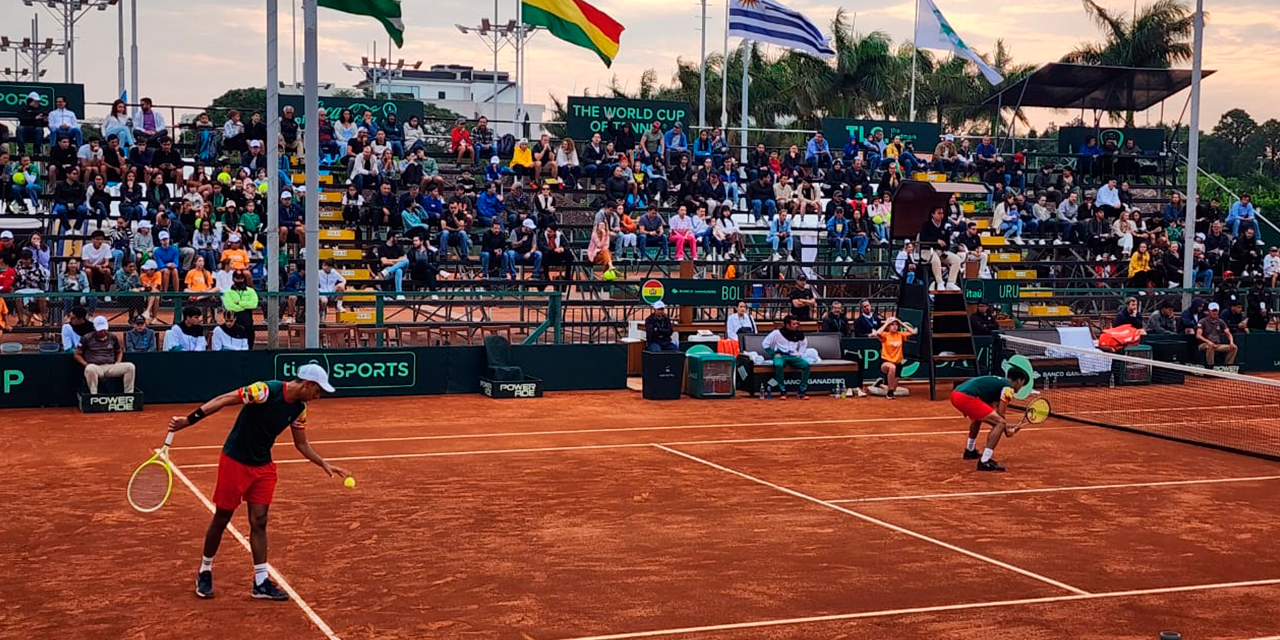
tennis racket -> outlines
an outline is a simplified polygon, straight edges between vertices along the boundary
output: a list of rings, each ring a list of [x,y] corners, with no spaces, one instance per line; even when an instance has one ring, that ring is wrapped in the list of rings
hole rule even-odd
[[[1050,402],[1046,399],[1042,397],[1034,400],[1027,405],[1022,418],[1017,425],[1007,432],[1007,436],[1011,437],[1019,431],[1025,424],[1039,424],[1044,422],[1052,415],[1052,410]]]
[[[163,446],[149,459],[143,463],[133,472],[127,487],[127,497],[130,504],[135,510],[144,513],[151,513],[161,508],[167,500],[171,492],[173,484],[173,473],[167,456],[174,437],[174,432],[168,432]]]

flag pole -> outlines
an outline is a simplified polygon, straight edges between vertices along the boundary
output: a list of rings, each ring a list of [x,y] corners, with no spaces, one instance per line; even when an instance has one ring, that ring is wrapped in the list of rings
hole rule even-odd
[[[916,44],[917,34],[919,26],[919,8],[920,0],[915,0],[915,13],[913,30],[911,60],[910,58],[911,70],[911,78],[910,97],[909,120],[915,122],[916,114],[915,100],[916,96],[917,70],[918,65],[917,60],[918,50]]]
[[[742,57],[743,63],[741,110],[741,148],[740,152],[741,162],[745,165],[747,161],[749,114],[748,116],[749,90],[749,69],[752,52],[751,41],[744,38],[742,43],[743,51]]]
[[[699,98],[699,128],[703,130],[706,126],[706,40],[707,10],[707,0],[701,0],[701,54],[700,75]]]
[[[721,74],[722,78],[722,87],[721,100],[722,104],[720,125],[725,129],[727,136],[728,126],[727,101],[727,79],[729,47],[729,13],[731,0],[725,0],[725,17],[722,66]]]
[[[1184,229],[1183,286],[1184,290],[1182,302],[1184,308],[1189,308],[1191,300],[1190,288],[1194,285],[1194,260],[1193,251],[1194,245],[1195,217],[1198,195],[1198,172],[1200,109],[1202,70],[1203,31],[1204,23],[1203,0],[1197,0],[1195,13],[1193,17],[1193,57],[1187,163],[1186,224]]]
[[[319,193],[318,182],[319,142],[317,126],[306,126],[304,146],[306,195],[305,199],[306,273],[305,283],[306,289],[306,347],[312,349],[319,348],[319,293],[318,289],[319,255]],[[317,0],[304,0],[304,61],[303,72],[305,89],[304,112],[314,118],[318,112],[318,83]],[[268,265],[269,269],[278,269],[278,265]],[[273,139],[268,144],[276,144]]]
[[[278,139],[280,127],[279,103],[278,40],[278,0],[267,0],[266,44],[267,66],[266,94],[267,106],[267,165],[276,169],[269,169],[268,189],[266,197],[266,230],[279,229],[279,188],[278,170],[280,153],[279,145],[274,142]],[[279,334],[279,298],[275,295],[279,290],[279,262],[280,240],[278,233],[266,233],[266,271],[268,297],[266,303],[267,344],[269,349],[277,349]]]

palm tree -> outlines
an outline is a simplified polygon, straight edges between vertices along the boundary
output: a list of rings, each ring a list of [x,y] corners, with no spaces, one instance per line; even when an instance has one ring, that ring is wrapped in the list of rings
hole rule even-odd
[[[1107,36],[1102,42],[1082,45],[1062,57],[1063,62],[1082,64],[1146,68],[1168,68],[1192,59],[1192,45],[1189,41],[1193,31],[1193,9],[1183,0],[1157,0],[1129,17],[1122,13],[1113,13],[1098,5],[1095,0],[1082,0],[1085,9]],[[1125,114],[1126,126],[1133,126],[1134,113],[1130,111]]]

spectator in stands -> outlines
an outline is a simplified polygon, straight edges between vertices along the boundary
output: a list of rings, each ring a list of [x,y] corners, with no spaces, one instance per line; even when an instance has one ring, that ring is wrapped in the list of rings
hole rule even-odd
[[[583,149],[581,154],[582,174],[588,181],[588,188],[596,178],[603,179],[612,174],[612,167],[605,162],[605,146],[601,141],[600,133],[593,133],[590,141]]]
[[[1249,332],[1248,321],[1244,309],[1244,301],[1240,299],[1236,299],[1228,303],[1228,309],[1221,314],[1222,319],[1233,333],[1248,334]]]
[[[552,143],[550,133],[543,132],[532,150],[533,178],[535,182],[541,184],[545,177],[554,180],[558,178],[557,146]]]
[[[350,142],[357,137],[359,127],[350,109],[344,108],[340,111],[338,120],[333,125],[336,143],[340,149],[340,153],[348,153],[347,148]]]
[[[341,314],[344,310],[342,296],[346,288],[346,280],[340,272],[335,269],[332,260],[323,260],[321,264],[321,270],[318,276],[318,290],[322,305],[326,307],[332,302],[336,305],[336,311]]]
[[[976,222],[969,221],[965,223],[963,232],[957,235],[954,243],[956,252],[965,262],[979,262],[979,277],[985,279],[991,278],[991,274],[988,266],[989,254],[982,245]]]
[[[532,150],[526,138],[521,138],[517,143],[513,151],[512,158],[509,164],[509,169],[516,177],[518,183],[522,183],[526,179],[533,177],[534,173],[534,163]]]
[[[765,173],[748,185],[746,197],[750,204],[752,213],[755,221],[759,222],[763,217],[771,221],[779,209],[779,203],[775,198],[775,194],[772,184],[771,174]]]
[[[1207,304],[1205,300],[1199,297],[1193,297],[1190,305],[1182,313],[1179,318],[1178,329],[1180,333],[1194,335],[1202,318]]]
[[[1077,194],[1073,192],[1059,203],[1056,212],[1061,241],[1067,244],[1074,244],[1084,242],[1085,235],[1084,228],[1087,223],[1079,222],[1078,217],[1080,208]]]
[[[72,168],[65,176],[64,180],[58,183],[53,196],[53,212],[60,222],[64,233],[70,231],[78,233],[85,227],[89,211],[87,205],[86,189],[79,179],[78,169]],[[74,226],[70,223],[69,216],[73,212],[76,218]]]
[[[1277,287],[1277,280],[1280,279],[1280,247],[1270,246],[1267,256],[1263,258],[1263,276],[1271,289]]]
[[[83,336],[94,331],[93,324],[87,319],[88,311],[82,306],[77,305],[71,307],[65,314],[65,321],[62,325],[60,331],[62,352],[72,352],[79,348]]]
[[[211,351],[246,351],[250,348],[247,336],[243,329],[236,321],[236,314],[225,309],[222,313],[222,324],[215,326],[212,332]]]
[[[380,184],[378,166],[371,146],[365,146],[360,154],[350,160],[348,173],[350,181],[360,190],[375,189]]]
[[[934,207],[929,220],[924,221],[918,236],[921,247],[921,259],[930,263],[933,279],[930,286],[932,291],[943,289],[943,276],[942,272],[944,261],[948,270],[945,290],[956,291],[960,290],[957,283],[960,273],[961,258],[955,253],[949,250],[951,234],[945,223],[945,207]]]
[[[614,165],[612,173],[605,181],[605,198],[607,202],[626,201],[631,192],[631,186],[626,176],[626,171],[622,165]]]
[[[942,139],[935,147],[933,154],[932,167],[934,171],[947,173],[950,179],[954,179],[956,175],[956,163],[958,151],[954,141],[954,135],[949,133],[944,135]]]
[[[851,236],[850,222],[845,216],[845,208],[837,204],[834,216],[826,224],[826,232],[828,244],[832,251],[832,258],[833,262],[853,261],[852,255],[853,249],[853,240]],[[859,261],[863,257],[860,252]]]
[[[42,99],[38,92],[32,91],[26,97],[25,103],[19,110],[17,115],[18,123],[16,140],[20,152],[25,144],[30,144],[31,153],[39,153],[41,142],[46,138],[45,130],[49,123],[48,114],[41,105]]]
[[[49,271],[35,260],[34,253],[30,248],[25,248],[19,252],[14,272],[13,293],[25,295],[16,306],[18,310],[19,323],[28,326],[38,326],[43,324],[43,318],[47,311],[47,300],[34,294],[44,293],[49,283]]]
[[[145,296],[144,310],[142,315],[150,321],[159,322],[159,310],[161,299],[160,293],[164,292],[164,280],[159,271],[156,261],[152,259],[148,259],[142,262],[141,272],[138,276],[138,280],[144,293],[153,294]]]
[[[1216,198],[1211,198],[1207,205],[1198,197],[1196,211],[1196,227],[1195,231],[1198,233],[1207,233],[1211,223],[1225,220],[1227,216],[1223,213],[1220,201]]]
[[[1149,287],[1152,282],[1153,270],[1152,257],[1147,241],[1139,241],[1135,249],[1129,258],[1128,273],[1129,277],[1128,288],[1143,289]]]
[[[233,109],[228,112],[228,118],[225,122],[223,128],[222,146],[224,150],[243,153],[248,149],[245,133],[245,126],[242,120],[241,113],[237,110]]]
[[[532,208],[530,198],[525,193],[523,185],[519,182],[515,182],[511,187],[510,191],[502,197],[502,206],[499,211],[505,215],[496,216],[505,223],[514,225],[520,212],[529,213]],[[459,210],[466,209],[463,204]]]
[[[688,214],[688,208],[684,205],[679,205],[676,214],[670,218],[670,242],[676,246],[675,260],[680,261],[684,260],[685,248],[688,247],[691,259],[697,260],[697,241],[693,229],[693,221]]]
[[[105,178],[104,153],[99,139],[94,137],[77,149],[77,156],[81,175],[84,182],[92,182],[94,178],[101,175]]]
[[[774,361],[775,381],[779,391],[779,400],[786,400],[786,391],[784,373],[786,366],[791,366],[800,371],[801,378],[798,390],[799,400],[808,400],[807,390],[810,373],[810,363],[802,357],[808,348],[808,344],[800,327],[800,319],[792,315],[788,315],[783,318],[781,326],[770,333],[762,343],[765,357]]]
[[[158,350],[156,332],[147,326],[147,318],[140,315],[132,318],[130,330],[124,333],[124,349],[126,353],[149,353]]]
[[[849,221],[848,233],[857,252],[854,258],[857,262],[865,262],[867,250],[873,238],[873,232],[869,219],[864,213],[861,207],[854,207],[852,211],[852,217]],[[846,261],[850,260],[847,255]]]
[[[1193,276],[1194,286],[1204,289],[1211,288],[1214,275],[1214,270],[1204,255],[1204,250],[1198,242],[1193,249]]]
[[[410,264],[410,272],[412,280],[427,283],[428,291],[436,291],[438,286],[438,275],[440,271],[437,261],[438,249],[421,236],[415,236],[411,239],[412,245],[407,256]]]
[[[1120,308],[1113,320],[1113,327],[1128,325],[1138,329],[1142,329],[1144,324],[1139,306],[1139,301],[1135,296],[1126,298],[1124,306]]]
[[[669,254],[670,242],[667,235],[665,222],[659,214],[656,206],[650,206],[646,214],[637,221],[639,232],[638,244],[641,254],[647,254],[647,250],[651,245],[658,249],[657,259],[665,259]]]
[[[813,289],[809,286],[807,277],[802,273],[796,277],[795,282],[788,294],[791,315],[801,321],[811,321],[817,313],[817,301]]]
[[[673,162],[680,156],[689,154],[690,146],[688,137],[684,130],[683,122],[678,121],[674,123],[672,128],[664,134],[664,143],[665,159],[667,163]]]
[[[851,326],[846,315],[842,303],[838,301],[833,301],[829,310],[822,318],[820,327],[820,331],[824,333],[836,333],[843,337],[849,337],[851,334]]]
[[[380,129],[374,119],[372,111],[366,109],[362,114],[358,127],[366,130],[370,138],[373,138]]]
[[[784,260],[781,252],[783,245],[785,248],[787,261],[795,261],[794,244],[791,222],[786,212],[782,211],[778,213],[777,217],[769,221],[769,227],[766,239],[772,249],[771,260],[776,261]]]
[[[976,336],[989,336],[999,329],[998,321],[990,307],[985,301],[980,301],[976,304],[974,313],[970,315],[970,323],[971,333]]]
[[[997,227],[1007,242],[1017,245],[1023,244],[1022,234],[1024,230],[1024,224],[1016,200],[1015,194],[1007,193],[1003,201],[994,207],[994,220],[997,224]]]
[[[1085,224],[1085,233],[1090,252],[1100,261],[1116,251],[1116,234],[1112,225],[1106,219],[1106,210],[1100,207],[1094,211],[1094,217]]]
[[[614,270],[610,248],[612,241],[612,235],[607,222],[596,222],[593,228],[586,254],[587,258],[592,264],[602,266],[605,272]]]
[[[653,352],[674,351],[680,350],[673,340],[675,329],[666,311],[666,305],[660,300],[652,305],[652,310],[645,320],[646,340],[646,350]]]
[[[76,147],[72,147],[72,139],[64,137],[59,139],[56,144],[52,145],[46,163],[51,182],[56,183],[60,178],[64,177],[73,169],[79,168],[79,160]]]
[[[163,175],[166,181],[180,186],[184,183],[183,176],[183,160],[180,153],[174,148],[172,139],[165,137],[160,140],[160,149],[156,150],[152,157],[151,165],[157,174]],[[251,142],[251,152],[258,147],[253,147]],[[259,155],[262,159],[265,167],[265,158]],[[248,162],[245,167],[248,168]]]
[[[551,280],[550,269],[554,267],[560,267],[564,270],[561,279],[568,280],[572,255],[569,250],[568,242],[564,235],[559,229],[559,223],[553,222],[538,234],[537,250],[542,253],[546,279]]]
[[[132,173],[135,173],[139,182],[148,183],[154,171],[152,167],[153,150],[149,148],[149,142],[145,139],[139,139],[130,151],[127,157],[128,170]]]
[[[1003,162],[994,143],[990,135],[984,135],[981,142],[974,148],[975,166],[979,174],[984,174],[991,169],[1002,166]]]
[[[234,273],[231,287],[223,291],[222,298],[222,304],[223,308],[235,313],[237,322],[244,330],[250,350],[255,343],[254,331],[254,311],[259,307],[259,298],[257,292],[252,285],[252,279],[248,270],[244,269]]]
[[[1170,202],[1165,205],[1161,218],[1165,226],[1177,221],[1181,221],[1185,220],[1186,212],[1186,205],[1182,200],[1182,195],[1176,192],[1171,195]]]
[[[704,160],[711,160],[715,166],[719,166],[724,158],[718,158],[713,155],[710,137],[710,131],[707,129],[700,129],[693,143],[692,153],[695,164],[701,164]]]
[[[1077,162],[1077,166],[1082,177],[1090,178],[1097,177],[1098,173],[1102,167],[1101,158],[1104,154],[1102,147],[1098,143],[1097,136],[1089,135],[1080,150]]]
[[[1231,205],[1229,214],[1226,219],[1226,223],[1231,226],[1233,236],[1237,237],[1241,235],[1240,227],[1253,228],[1255,239],[1260,232],[1257,220],[1257,213],[1252,203],[1250,193],[1241,193],[1239,199]]]
[[[113,134],[107,137],[106,147],[101,152],[101,169],[108,183],[117,183],[122,182],[126,174],[127,162],[120,140],[117,135]]]
[[[1216,221],[1210,225],[1210,230],[1204,241],[1206,257],[1211,267],[1218,271],[1226,270],[1232,246],[1231,238],[1223,232],[1223,223]]]
[[[1178,327],[1179,319],[1175,313],[1174,304],[1169,300],[1162,300],[1158,306],[1157,312],[1150,314],[1145,327],[1147,335],[1171,335],[1179,333]]]
[[[480,158],[487,158],[497,155],[498,151],[493,130],[489,128],[487,116],[480,116],[477,121],[477,126],[471,131],[471,139],[474,151],[474,155],[478,162]]]
[[[400,227],[399,212],[399,204],[396,197],[391,191],[391,184],[380,184],[377,192],[371,198],[366,209],[365,225],[373,228],[382,227]]]
[[[733,313],[730,314],[726,322],[726,338],[730,340],[739,340],[741,332],[752,333],[757,333],[758,329],[755,320],[751,315],[746,301],[739,300]]]
[[[179,291],[180,253],[179,248],[173,245],[170,233],[162,230],[155,235],[160,244],[154,248],[152,253],[162,280],[162,292]]]
[[[282,111],[282,115],[279,127],[279,140],[282,147],[282,151],[286,154],[295,155],[299,154],[301,150],[301,140],[299,134],[300,126],[295,116],[295,109],[291,106],[285,106]]]
[[[305,246],[305,226],[302,208],[293,201],[293,195],[290,191],[286,190],[281,193],[278,215],[280,243],[284,245],[289,244],[295,244],[300,247]]]
[[[84,376],[89,394],[97,395],[101,378],[119,377],[123,379],[123,393],[133,394],[136,369],[134,364],[122,362],[125,350],[118,336],[109,331],[109,323],[104,316],[96,316],[92,322],[92,331],[83,335],[74,351],[74,360],[84,368]]]
[[[1256,237],[1256,231],[1254,227],[1245,227],[1243,233],[1237,237],[1231,249],[1232,270],[1240,277],[1246,277],[1252,275],[1262,275],[1262,243]]]
[[[92,233],[90,243],[81,246],[81,257],[89,282],[94,290],[108,291],[113,280],[114,270],[112,266],[114,257],[111,246],[106,243],[105,233],[99,229]]]
[[[1120,213],[1125,209],[1120,199],[1120,194],[1117,185],[1116,179],[1113,177],[1107,180],[1107,182],[1098,188],[1096,198],[1096,206],[1102,208],[1109,217],[1118,217]]]
[[[165,332],[163,351],[178,351],[199,352],[207,350],[207,346],[204,327],[200,324],[203,314],[200,308],[193,306],[187,306],[182,309],[181,321],[174,324],[170,329]]]
[[[439,246],[442,258],[447,259],[449,247],[453,246],[457,247],[457,255],[459,260],[465,263],[470,261],[469,255],[471,239],[467,231],[471,218],[456,204],[441,219],[441,228],[439,238]],[[501,222],[501,216],[497,219]]]
[[[152,100],[147,97],[143,97],[140,102],[140,110],[135,112],[132,119],[135,139],[140,142],[144,140],[152,140],[166,135],[167,129],[163,115],[158,111],[154,111]]]
[[[505,263],[507,267],[507,279],[515,279],[516,275],[515,266],[519,264],[530,264],[535,275],[540,272],[543,257],[537,246],[538,242],[538,235],[537,224],[532,220],[527,218],[513,228],[508,237],[508,249]]]
[[[503,232],[502,222],[498,219],[494,219],[488,230],[481,235],[480,252],[481,278],[491,278],[499,276],[503,272],[510,272],[506,259],[509,246],[507,240],[507,234]]]
[[[1210,367],[1215,366],[1216,354],[1225,354],[1224,365],[1234,365],[1238,350],[1231,330],[1228,325],[1220,316],[1220,305],[1216,302],[1210,302],[1208,306],[1207,315],[1199,320],[1195,334],[1200,350],[1204,354],[1205,362]]]
[[[206,294],[204,295],[192,295],[187,299],[191,302],[199,302],[212,299],[221,293],[218,288],[214,275],[207,267],[207,263],[204,256],[196,256],[192,264],[192,268],[186,271],[183,292],[194,294]]]
[[[38,165],[34,164],[29,155],[24,154],[10,174],[12,196],[15,201],[20,203],[24,201],[28,204],[28,213],[37,213],[41,211],[40,198],[42,187],[39,182],[40,172]]]
[[[824,135],[821,131],[817,131],[806,143],[805,158],[805,165],[811,170],[818,172],[824,171],[832,167],[832,156],[829,143],[825,140]]]
[[[576,188],[582,172],[581,163],[579,159],[575,141],[567,137],[562,140],[556,151],[554,162],[557,168],[556,175],[563,176],[561,180],[571,186]]]
[[[58,275],[57,292],[68,294],[83,294],[91,292],[88,279],[81,269],[81,263],[77,257],[69,257]],[[90,296],[78,296],[62,299],[62,307],[65,308],[69,305],[87,305],[90,312],[95,311],[97,304],[97,298]]]

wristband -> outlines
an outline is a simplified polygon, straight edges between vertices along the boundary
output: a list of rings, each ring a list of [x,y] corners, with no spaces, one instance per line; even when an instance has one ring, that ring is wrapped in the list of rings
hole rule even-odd
[[[187,418],[189,426],[195,424],[207,416],[203,411],[202,407],[198,407],[197,409],[190,414]]]

